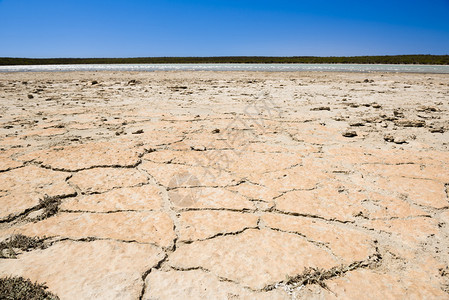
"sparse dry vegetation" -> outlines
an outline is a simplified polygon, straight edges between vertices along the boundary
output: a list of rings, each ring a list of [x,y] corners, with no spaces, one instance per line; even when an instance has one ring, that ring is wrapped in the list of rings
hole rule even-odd
[[[316,284],[320,286],[325,289],[329,290],[328,286],[326,285],[325,281],[336,277],[341,276],[350,271],[360,268],[373,267],[377,265],[382,259],[379,254],[375,254],[366,261],[361,261],[355,262],[349,265],[344,265],[336,266],[328,270],[318,268],[314,268],[310,267],[305,269],[303,273],[287,280],[286,285],[294,287],[293,288],[312,284]]]
[[[58,212],[61,201],[57,198],[53,198],[46,196],[44,196],[44,198],[40,200],[39,206],[44,210],[43,214],[38,217],[37,221],[45,219],[54,215]]]
[[[8,277],[4,278],[0,278],[0,299],[11,300],[55,300],[60,298],[47,290],[48,287],[44,284],[34,283],[28,279],[21,277]]]
[[[44,245],[43,242],[44,238],[30,237],[19,234],[20,235],[15,235],[8,239],[0,243],[0,258],[15,258],[17,254],[13,249],[19,249],[23,251],[27,251],[31,249],[44,249]],[[4,253],[6,249],[8,253]]]

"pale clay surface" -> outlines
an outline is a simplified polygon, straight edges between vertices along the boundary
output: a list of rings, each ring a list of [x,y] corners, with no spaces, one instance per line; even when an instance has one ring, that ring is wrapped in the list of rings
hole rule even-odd
[[[0,276],[22,276],[46,285],[62,299],[448,299],[449,292],[449,75],[404,74],[217,72],[69,72],[65,73],[0,73],[0,242],[15,234],[45,238],[45,248],[19,251],[16,259],[0,258]],[[324,279],[324,286],[314,283],[298,286],[288,279],[303,274],[306,268],[328,270],[341,265],[346,271]],[[45,214],[44,198],[59,204],[56,213]]]

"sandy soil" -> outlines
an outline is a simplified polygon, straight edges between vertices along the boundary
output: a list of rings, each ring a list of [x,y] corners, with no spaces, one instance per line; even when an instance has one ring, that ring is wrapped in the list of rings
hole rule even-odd
[[[349,299],[447,299],[449,295],[449,112],[449,75],[415,74],[192,72],[116,73],[100,72],[70,73],[0,73],[0,240],[6,245],[18,234],[36,238],[34,246],[4,246],[0,257],[0,276],[21,276],[42,283],[62,299]]]

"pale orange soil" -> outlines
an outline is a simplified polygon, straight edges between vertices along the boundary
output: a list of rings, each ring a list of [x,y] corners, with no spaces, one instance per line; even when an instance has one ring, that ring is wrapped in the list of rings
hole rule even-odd
[[[3,250],[0,260],[0,276],[17,275],[45,284],[62,299],[195,299],[388,299],[447,299],[449,295],[449,150],[449,75],[328,73],[172,72],[136,73],[87,72],[83,73],[0,73],[0,241],[6,241],[15,234],[44,238],[45,249],[13,250],[18,256],[13,260],[10,248]],[[319,270],[327,274],[319,283],[298,278],[308,267],[313,276]],[[53,204],[54,211],[44,209],[43,199]]]

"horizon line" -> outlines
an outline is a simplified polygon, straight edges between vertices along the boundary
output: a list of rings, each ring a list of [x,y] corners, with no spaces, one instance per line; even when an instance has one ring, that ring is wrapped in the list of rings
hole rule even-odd
[[[449,56],[449,54],[426,54],[419,53],[415,54],[393,54],[371,55],[347,55],[340,56],[332,55],[325,56],[305,55],[290,55],[284,56],[262,55],[224,55],[202,56],[113,56],[101,56],[79,57],[66,57],[62,56],[58,57],[29,57],[7,56],[0,56],[0,59],[128,59],[151,58],[346,58],[369,57],[384,57],[407,56]]]

